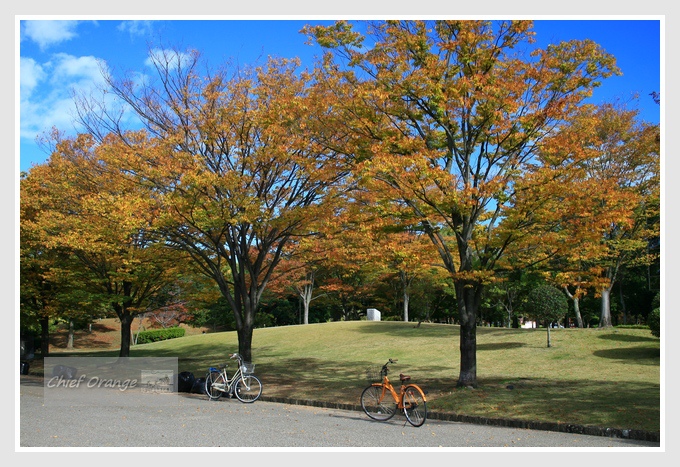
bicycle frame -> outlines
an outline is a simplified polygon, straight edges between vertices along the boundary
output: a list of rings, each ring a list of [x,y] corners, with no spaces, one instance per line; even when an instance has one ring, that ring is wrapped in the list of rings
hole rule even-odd
[[[403,381],[401,381],[400,393],[397,393],[394,387],[387,376],[385,375],[382,383],[373,383],[371,386],[382,387],[383,391],[380,401],[381,403],[388,392],[391,395],[397,405],[398,409],[403,410],[404,408],[404,395],[408,386],[408,384]],[[423,392],[423,399],[427,401],[426,397]]]
[[[221,387],[225,385],[219,383],[212,383],[212,387],[219,391],[226,393],[231,393],[233,389],[235,382],[243,378],[243,374],[241,370],[241,365],[239,362],[239,366],[235,373],[233,374],[231,380],[228,375],[226,366],[221,370],[217,370],[223,375],[225,382],[226,382],[226,387]]]
[[[259,399],[262,392],[262,383],[253,373],[254,365],[245,362],[240,354],[235,353],[230,355],[230,359],[236,359],[238,364],[237,368],[231,378],[227,372],[227,364],[221,369],[211,367],[206,375],[205,388],[205,392],[208,396],[210,400],[217,400],[224,394],[230,396],[234,396],[240,401],[244,403],[252,403]]]

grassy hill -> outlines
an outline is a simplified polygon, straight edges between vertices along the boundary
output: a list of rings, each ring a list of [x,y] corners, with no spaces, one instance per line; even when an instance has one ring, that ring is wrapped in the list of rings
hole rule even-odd
[[[267,396],[353,404],[358,404],[361,391],[368,383],[365,377],[366,367],[381,365],[390,358],[400,360],[393,367],[393,380],[397,381],[399,372],[411,375],[414,381],[428,391],[428,409],[433,412],[447,412],[472,416],[570,424],[660,432],[660,341],[652,336],[648,329],[551,329],[551,347],[547,348],[546,329],[478,328],[477,353],[478,388],[455,388],[459,367],[459,330],[458,326],[422,323],[418,328],[413,323],[353,321],[256,329],[253,341],[253,360]],[[239,350],[236,332],[204,333],[205,329],[192,329],[186,337],[156,343],[133,346],[132,357],[178,356],[180,371],[192,371],[197,377],[204,376],[208,367],[228,362],[227,354]],[[89,338],[89,348],[76,336],[76,351],[94,355],[117,354],[116,337],[106,337],[107,332],[93,331]],[[62,355],[65,349],[53,345],[52,356]],[[118,333],[114,323],[108,323],[108,333]]]

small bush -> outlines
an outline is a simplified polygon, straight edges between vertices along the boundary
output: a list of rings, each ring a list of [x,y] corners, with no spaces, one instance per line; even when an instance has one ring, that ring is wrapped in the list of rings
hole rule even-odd
[[[568,304],[565,296],[562,291],[550,285],[546,284],[534,289],[529,293],[527,307],[529,314],[536,319],[544,321],[547,331],[547,346],[551,348],[550,329],[550,322],[557,321],[568,313]]]
[[[547,322],[555,321],[564,316],[568,311],[568,303],[564,294],[561,290],[549,285],[541,285],[531,291],[528,298],[527,310],[531,316],[539,320],[543,320]]]
[[[653,336],[660,337],[660,308],[655,308],[648,316],[647,321],[650,329]]]
[[[154,330],[142,331],[138,334],[137,339],[137,344],[142,344],[160,341],[174,338],[183,337],[185,334],[185,329],[178,327],[171,328],[159,329]]]

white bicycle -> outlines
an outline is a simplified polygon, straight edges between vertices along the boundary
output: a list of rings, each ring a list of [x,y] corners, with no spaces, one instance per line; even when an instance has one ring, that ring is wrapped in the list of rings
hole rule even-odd
[[[230,379],[227,370],[227,364],[220,370],[214,367],[210,367],[206,376],[205,387],[206,393],[210,400],[217,400],[224,394],[233,395],[240,401],[244,403],[253,403],[261,396],[262,390],[262,383],[253,373],[255,364],[244,362],[241,354],[235,353],[230,355],[230,359],[236,359],[238,363],[238,368]]]

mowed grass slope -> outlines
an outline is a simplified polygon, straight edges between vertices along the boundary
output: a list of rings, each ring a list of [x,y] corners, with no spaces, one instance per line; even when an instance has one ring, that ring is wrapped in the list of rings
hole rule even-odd
[[[365,375],[367,367],[383,365],[389,358],[398,359],[390,376],[397,387],[399,372],[410,375],[412,380],[428,391],[428,411],[474,416],[560,423],[660,432],[661,397],[660,342],[646,329],[551,329],[551,348],[547,348],[546,329],[477,328],[477,366],[478,388],[456,388],[460,362],[458,326],[422,323],[418,328],[414,323],[351,321],[257,329],[254,333],[252,349],[255,372],[263,381],[265,396],[358,404],[361,392],[368,383]],[[236,332],[191,335],[176,339],[132,347],[132,357],[178,356],[180,371],[191,371],[197,377],[204,376],[208,367],[226,363],[233,369],[236,365],[228,360],[228,354],[239,350]]]

